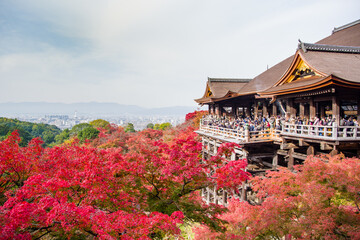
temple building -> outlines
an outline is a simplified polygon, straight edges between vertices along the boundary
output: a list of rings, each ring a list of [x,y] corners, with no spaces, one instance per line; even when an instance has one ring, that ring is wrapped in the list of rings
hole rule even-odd
[[[203,97],[195,100],[199,105],[208,105],[209,115],[204,118],[197,133],[202,137],[204,158],[208,158],[216,152],[218,146],[224,142],[237,142],[241,147],[236,149],[233,159],[247,158],[249,163],[247,171],[257,174],[262,174],[265,170],[274,169],[278,166],[285,166],[291,168],[296,164],[301,164],[308,155],[328,154],[332,155],[340,153],[350,157],[360,155],[360,88],[360,19],[341,27],[334,29],[331,35],[315,43],[306,43],[299,40],[298,46],[294,55],[284,60],[252,79],[228,79],[208,78]],[[208,202],[220,203],[226,205],[227,193],[211,191],[207,189],[203,193]],[[248,186],[244,184],[241,188],[239,197],[244,200],[249,198]]]

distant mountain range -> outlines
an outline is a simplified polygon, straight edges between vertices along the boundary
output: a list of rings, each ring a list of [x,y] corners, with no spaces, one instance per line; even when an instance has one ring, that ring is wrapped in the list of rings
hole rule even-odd
[[[35,102],[21,102],[17,103],[11,102],[0,103],[0,116],[29,115],[43,115],[47,114],[52,115],[74,115],[75,111],[79,116],[83,115],[112,116],[118,116],[131,115],[140,116],[157,115],[166,116],[171,115],[178,116],[180,115],[185,116],[187,113],[195,111],[197,107],[180,106],[157,108],[145,108],[134,105],[126,105],[114,103],[100,103],[96,102],[80,103],[73,103],[69,104],[63,103]]]

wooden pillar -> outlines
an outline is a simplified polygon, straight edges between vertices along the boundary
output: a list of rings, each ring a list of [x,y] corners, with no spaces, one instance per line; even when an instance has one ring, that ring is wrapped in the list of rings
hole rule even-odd
[[[310,120],[314,120],[314,119],[316,115],[316,111],[315,104],[313,99],[311,99],[309,103]]]
[[[324,118],[325,116],[325,109],[324,104],[321,104],[321,102],[318,102],[318,104],[320,107],[320,118]]]
[[[267,106],[266,101],[263,101],[262,104],[263,104],[262,109],[263,113],[263,117],[266,117],[267,115]]]
[[[226,206],[227,204],[227,195],[225,190],[223,190],[222,195],[223,202],[223,206]]]
[[[273,116],[277,116],[277,107],[275,103],[276,102],[272,103],[272,114]]]
[[[250,117],[251,115],[250,111],[251,107],[250,105],[246,107],[245,113],[246,117]]]
[[[290,150],[288,152],[288,168],[291,170],[293,170],[294,163],[294,159],[293,155],[294,151],[294,148],[290,148]]]
[[[272,166],[273,164],[272,168],[275,169],[277,168],[278,162],[278,156],[276,153],[273,158]]]
[[[230,157],[231,162],[232,161],[236,160],[236,154],[237,153],[233,152]]]
[[[302,101],[299,105],[299,115],[301,119],[303,119],[305,114],[305,109],[304,104]]]
[[[339,100],[336,95],[332,96],[332,115],[333,119],[335,116],[336,120],[335,122],[337,127],[338,125],[339,127],[340,119],[340,105]]]
[[[290,116],[293,118],[297,117],[296,116],[296,109],[295,108],[293,99],[290,99]]]
[[[235,118],[238,114],[238,108],[235,103],[233,104],[232,105],[232,114]]]
[[[358,97],[357,100],[357,120],[360,124],[360,97]]]
[[[257,118],[258,116],[258,103],[259,102],[255,101],[254,108],[254,118]]]
[[[208,112],[212,115],[216,114],[215,113],[215,106],[213,104],[208,106],[210,106],[210,112]]]
[[[309,146],[307,150],[307,155],[309,156],[310,155],[314,155],[315,154],[315,150],[313,146]]]
[[[220,107],[217,103],[215,106],[215,115],[220,116],[221,115],[220,111]]]
[[[214,155],[218,154],[217,153],[217,146],[215,138],[213,142],[214,146]]]
[[[286,102],[286,118],[288,119],[292,117],[292,113],[293,103],[292,99],[287,99]]]
[[[242,184],[241,199],[241,201],[247,201],[246,190],[246,185],[245,180]]]

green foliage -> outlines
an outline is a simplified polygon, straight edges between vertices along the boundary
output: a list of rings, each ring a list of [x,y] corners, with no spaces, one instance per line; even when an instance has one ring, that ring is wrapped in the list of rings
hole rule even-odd
[[[56,144],[61,144],[66,140],[70,138],[70,130],[68,129],[64,129],[61,133],[55,136],[55,140]]]
[[[154,125],[153,129],[158,130],[167,130],[172,128],[172,125],[168,122],[165,123],[157,124]]]
[[[154,129],[154,124],[152,123],[148,123],[150,124],[147,124],[146,128],[150,129]]]
[[[128,124],[125,128],[125,132],[136,132],[134,128],[134,125],[132,123],[128,123]]]
[[[83,129],[78,133],[78,137],[80,141],[84,142],[84,141],[89,139],[93,139],[97,137],[98,137],[99,132],[100,131],[92,127],[88,127]]]
[[[81,124],[74,125],[70,131],[70,136],[74,136],[78,135],[79,132],[86,128],[91,127],[92,129],[92,125],[91,125],[88,123],[79,123]]]
[[[89,123],[91,125],[95,128],[99,128],[109,130],[110,128],[110,123],[108,121],[101,119],[96,119],[98,120],[94,120]]]
[[[14,119],[4,118],[0,118],[0,140],[4,139],[8,136],[14,131],[17,130],[21,139],[20,146],[26,146],[31,139],[38,137],[42,138],[45,146],[49,146],[51,144],[55,142],[55,136],[61,133],[61,130],[57,127],[53,125],[33,123],[21,121]]]

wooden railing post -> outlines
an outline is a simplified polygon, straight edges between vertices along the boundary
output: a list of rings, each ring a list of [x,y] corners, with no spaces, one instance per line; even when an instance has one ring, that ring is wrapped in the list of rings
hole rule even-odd
[[[249,142],[250,140],[250,135],[249,126],[247,123],[245,126],[245,142]]]
[[[333,123],[332,132],[332,137],[333,139],[337,139],[338,137],[338,123],[336,122]]]

